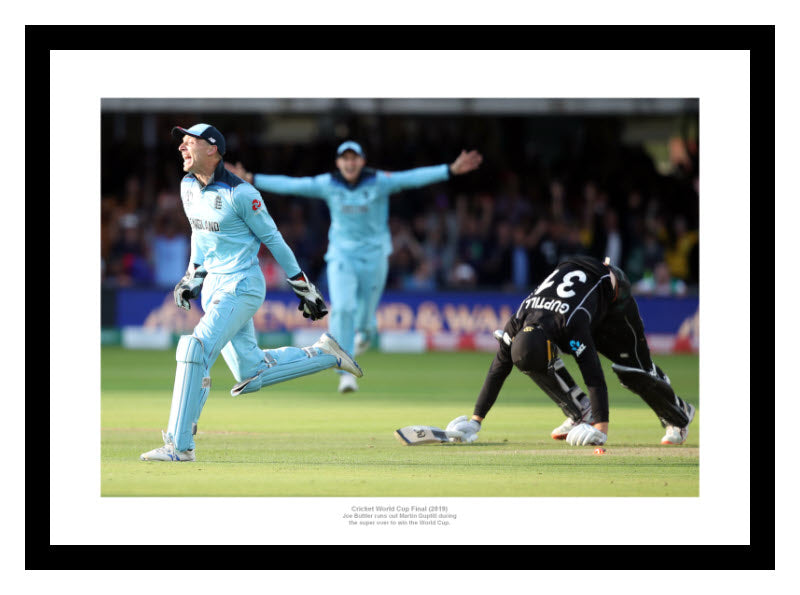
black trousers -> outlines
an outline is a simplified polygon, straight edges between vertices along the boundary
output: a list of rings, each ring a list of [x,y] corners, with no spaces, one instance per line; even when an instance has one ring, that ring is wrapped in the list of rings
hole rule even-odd
[[[597,351],[616,364],[632,368],[638,368],[648,373],[653,370],[653,364],[645,336],[644,327],[637,305],[630,291],[630,282],[619,269],[615,269],[619,284],[617,296],[603,321],[594,334]],[[662,426],[670,425],[685,427],[689,422],[686,405],[666,383],[659,384],[645,383],[637,388],[632,386],[631,390],[640,396],[658,416]],[[655,369],[660,379],[665,380],[665,373],[656,365]]]
[[[630,367],[635,367],[650,372],[653,364],[645,335],[644,326],[635,300],[631,294],[631,283],[625,274],[619,269],[614,266],[614,270],[618,283],[617,298],[612,304],[604,320],[593,334],[597,351],[615,363]]]

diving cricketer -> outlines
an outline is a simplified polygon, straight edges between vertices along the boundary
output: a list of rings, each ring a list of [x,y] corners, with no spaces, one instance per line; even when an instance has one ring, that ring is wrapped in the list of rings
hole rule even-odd
[[[652,361],[637,304],[631,294],[631,285],[626,275],[617,266],[589,257],[578,256],[565,259],[521,304],[502,330],[495,333],[499,346],[476,402],[471,420],[462,415],[450,422],[446,429],[464,432],[463,442],[474,442],[488,412],[495,402],[505,380],[514,366],[532,379],[567,415],[565,422],[551,432],[552,439],[565,439],[570,445],[602,445],[606,443],[609,430],[608,392],[599,358],[600,353],[612,361],[612,368],[624,386],[642,398],[656,414],[666,432],[661,440],[662,444],[681,444],[687,439],[689,425],[695,416],[695,407],[674,394],[668,376]],[[574,355],[588,390],[588,397],[574,381],[561,360],[560,352]]]

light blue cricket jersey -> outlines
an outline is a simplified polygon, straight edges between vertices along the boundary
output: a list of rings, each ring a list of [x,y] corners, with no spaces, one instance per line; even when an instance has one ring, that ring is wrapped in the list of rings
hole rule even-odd
[[[190,263],[203,264],[210,274],[223,274],[243,272],[258,264],[257,256],[262,242],[266,245],[288,277],[298,274],[301,270],[292,251],[286,243],[263,203],[263,197],[254,187],[226,170],[221,161],[208,184],[204,187],[193,174],[188,174],[181,180],[181,197],[184,210],[192,228]]]
[[[331,222],[326,260],[358,254],[388,256],[393,250],[388,224],[389,206],[389,196],[401,190],[419,187],[447,180],[450,176],[449,165],[443,164],[397,172],[389,172],[364,168],[355,184],[348,184],[338,171],[310,177],[296,177],[256,174],[253,181],[257,189],[278,194],[288,194],[321,199],[327,203],[330,212]]]

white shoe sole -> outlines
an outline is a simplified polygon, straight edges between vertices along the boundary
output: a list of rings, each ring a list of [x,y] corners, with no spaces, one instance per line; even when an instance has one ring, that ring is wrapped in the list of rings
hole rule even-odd
[[[146,452],[140,455],[140,461],[157,462],[195,462],[195,457],[182,459],[180,458],[176,459],[158,458],[148,458]]]
[[[363,377],[363,371],[357,363],[339,344],[333,336],[328,333],[324,333],[323,335],[314,345],[337,358],[337,367],[352,374],[354,377]]]

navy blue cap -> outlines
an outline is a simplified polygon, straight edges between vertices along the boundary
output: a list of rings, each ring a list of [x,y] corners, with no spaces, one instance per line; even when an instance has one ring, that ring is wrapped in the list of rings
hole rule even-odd
[[[184,135],[188,135],[205,140],[210,144],[217,146],[220,155],[224,155],[226,149],[226,145],[224,137],[215,127],[205,123],[201,123],[195,125],[188,129],[177,126],[172,129],[172,134],[177,139],[181,141]]]
[[[349,150],[354,152],[361,157],[365,157],[364,153],[360,144],[354,141],[345,141],[338,147],[337,152],[337,156],[341,156],[344,152]]]

